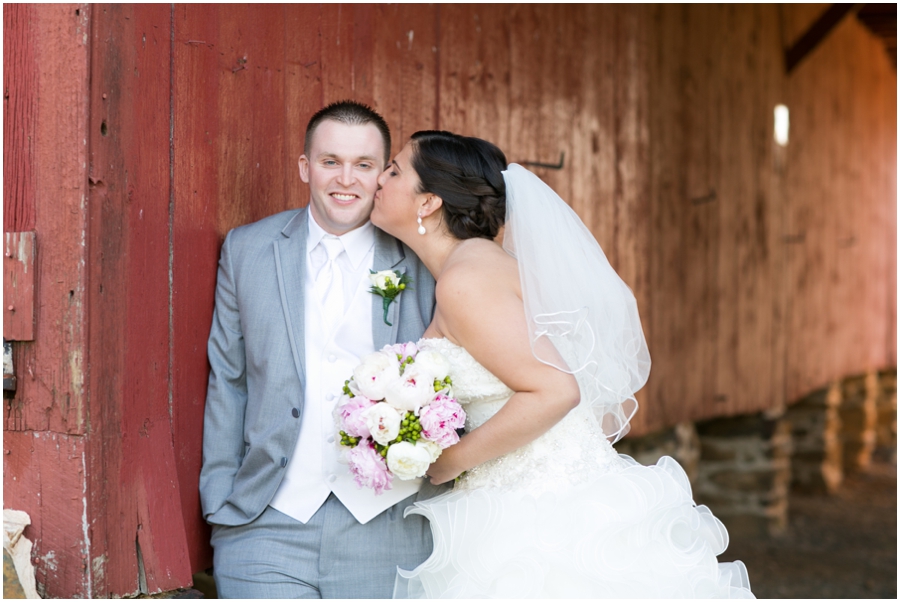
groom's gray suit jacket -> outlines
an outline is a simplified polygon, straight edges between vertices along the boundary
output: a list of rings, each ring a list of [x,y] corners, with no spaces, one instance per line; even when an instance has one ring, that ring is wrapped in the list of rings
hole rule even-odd
[[[286,211],[230,231],[223,244],[218,270],[215,307],[208,348],[211,369],[205,410],[200,495],[204,518],[212,524],[243,525],[259,516],[274,496],[293,453],[303,417],[305,372],[304,291],[308,210]],[[393,343],[418,340],[431,320],[434,308],[434,279],[409,248],[377,228],[373,269],[403,271],[412,278],[412,285],[390,305],[387,325],[383,319],[382,298],[372,294],[374,349]]]

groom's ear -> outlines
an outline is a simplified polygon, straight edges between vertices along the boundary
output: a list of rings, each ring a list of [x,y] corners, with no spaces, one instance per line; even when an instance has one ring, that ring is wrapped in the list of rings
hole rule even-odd
[[[440,209],[443,203],[442,198],[433,194],[428,194],[423,205],[422,204],[419,211],[424,219]]]
[[[301,154],[298,161],[298,165],[301,179],[304,183],[309,183],[309,160],[305,154]]]

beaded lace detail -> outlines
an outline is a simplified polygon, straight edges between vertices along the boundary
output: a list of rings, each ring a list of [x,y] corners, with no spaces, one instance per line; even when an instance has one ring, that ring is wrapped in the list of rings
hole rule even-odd
[[[454,490],[489,488],[501,488],[507,491],[521,490],[535,495],[582,483],[586,477],[622,470],[626,465],[603,435],[589,411],[579,406],[542,436],[519,449],[470,469],[455,486]],[[449,361],[454,394],[467,413],[466,430],[470,431],[486,423],[515,393],[480,364],[463,348],[446,339],[421,339],[418,344],[420,349],[434,349],[445,355]]]

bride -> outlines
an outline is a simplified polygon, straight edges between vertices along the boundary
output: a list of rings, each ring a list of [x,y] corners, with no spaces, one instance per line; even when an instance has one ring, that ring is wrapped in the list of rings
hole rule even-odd
[[[744,563],[717,563],[729,540],[723,525],[703,506],[694,506],[688,479],[678,463],[667,457],[649,467],[617,454],[610,443],[624,435],[637,406],[633,394],[645,384],[651,365],[632,292],[612,269],[598,244],[574,212],[533,173],[507,160],[497,147],[483,140],[440,131],[417,132],[380,177],[371,221],[413,249],[436,279],[436,311],[419,347],[437,349],[450,359],[455,395],[467,410],[466,436],[445,451],[427,472],[434,485],[458,479],[451,492],[413,505],[408,511],[429,518],[435,544],[431,557],[413,571],[398,570],[394,597],[464,598],[573,597],[752,597]],[[503,227],[503,247],[493,241]]]

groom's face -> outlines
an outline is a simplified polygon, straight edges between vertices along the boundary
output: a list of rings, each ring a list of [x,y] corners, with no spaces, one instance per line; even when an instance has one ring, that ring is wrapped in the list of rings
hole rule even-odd
[[[372,209],[374,196],[378,186],[377,179],[384,167],[384,143],[380,132],[374,124],[350,125],[327,119],[318,125],[311,141],[308,155],[301,155],[299,162],[300,178],[310,186],[310,210],[317,223],[329,234],[340,235],[366,224]]]

